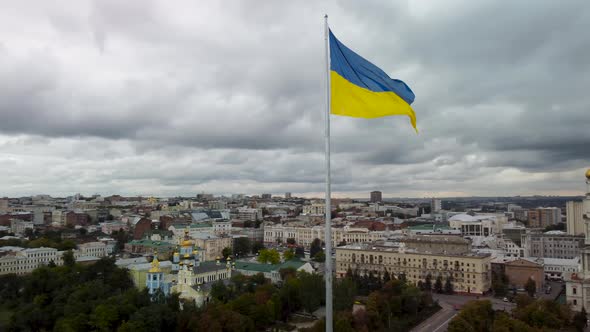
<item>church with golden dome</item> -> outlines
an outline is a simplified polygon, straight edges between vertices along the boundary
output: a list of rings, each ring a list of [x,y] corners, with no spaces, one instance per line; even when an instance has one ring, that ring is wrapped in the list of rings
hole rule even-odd
[[[146,277],[146,286],[150,294],[157,294],[159,289],[165,295],[175,292],[179,293],[180,299],[188,301],[194,301],[197,307],[209,301],[209,294],[210,286],[216,281],[229,279],[236,266],[229,257],[223,263],[221,257],[217,257],[216,261],[204,261],[205,254],[203,250],[195,246],[194,241],[190,238],[188,228],[184,233],[184,237],[179,240],[178,245],[172,256],[172,267],[170,273],[165,273],[159,268],[160,262],[155,254]]]

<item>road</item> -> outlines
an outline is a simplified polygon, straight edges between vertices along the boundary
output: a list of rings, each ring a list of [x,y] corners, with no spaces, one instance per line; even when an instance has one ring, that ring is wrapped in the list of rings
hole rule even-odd
[[[433,294],[433,299],[437,300],[442,309],[434,315],[410,331],[415,332],[441,332],[446,331],[449,323],[458,312],[455,308],[457,307],[461,307],[470,301],[481,299],[490,300],[494,310],[503,310],[510,311],[515,307],[515,303],[508,303],[504,302],[500,299],[489,297],[481,297],[462,295],[453,295]]]

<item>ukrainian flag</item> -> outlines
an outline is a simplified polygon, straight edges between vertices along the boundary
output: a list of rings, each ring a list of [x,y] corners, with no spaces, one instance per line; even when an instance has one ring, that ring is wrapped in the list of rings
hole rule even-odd
[[[411,105],[415,98],[414,93],[403,81],[391,78],[382,70],[354,52],[340,42],[330,30],[329,34],[331,94],[331,114],[364,118],[373,118],[394,115],[407,115],[410,119],[412,125],[416,130],[416,117]]]

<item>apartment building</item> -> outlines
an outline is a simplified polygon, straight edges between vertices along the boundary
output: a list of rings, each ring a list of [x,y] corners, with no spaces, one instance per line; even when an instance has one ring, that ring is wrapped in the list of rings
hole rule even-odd
[[[203,259],[206,261],[210,261],[215,260],[219,257],[221,257],[223,249],[227,247],[232,248],[233,246],[233,241],[232,237],[226,236],[218,236],[211,234],[204,233],[200,233],[190,237],[194,240],[194,245],[204,251]]]
[[[322,226],[307,227],[301,226],[266,225],[264,225],[264,243],[285,243],[290,238],[294,239],[297,244],[307,247],[310,246],[314,239],[319,238],[322,242],[325,239],[324,234],[325,228]],[[341,243],[359,243],[372,242],[386,239],[390,232],[386,231],[371,231],[366,228],[354,228],[346,226],[341,228],[332,228],[332,238],[334,247]]]
[[[6,255],[0,258],[0,275],[13,273],[19,275],[30,273],[35,269],[42,265],[47,265],[52,261],[57,265],[63,265],[63,252],[53,248],[40,247],[42,248],[34,248],[24,249],[17,251],[10,252]]]
[[[532,231],[527,231],[527,233],[522,236],[521,245],[525,252],[525,257],[552,258],[572,259],[579,256],[581,252],[580,250],[584,244],[584,235],[570,235],[561,231],[550,231],[545,233]]]
[[[550,225],[555,225],[561,222],[561,209],[553,207],[547,207],[549,208],[544,208],[530,209],[528,212],[528,226],[531,228],[544,228]]]
[[[435,251],[422,251],[414,249],[409,249],[404,246],[397,247],[393,246],[373,244],[360,244],[356,243],[336,248],[336,274],[338,278],[344,277],[349,269],[358,271],[362,274],[371,272],[382,274],[386,271],[397,277],[403,274],[407,280],[415,285],[420,281],[424,282],[429,274],[434,281],[440,275],[444,280],[451,277],[455,291],[467,293],[481,294],[489,290],[491,286],[491,270],[490,266],[491,258],[490,254],[481,254],[469,252],[460,253],[460,249],[454,250],[454,254]],[[436,241],[431,244],[436,245]]]

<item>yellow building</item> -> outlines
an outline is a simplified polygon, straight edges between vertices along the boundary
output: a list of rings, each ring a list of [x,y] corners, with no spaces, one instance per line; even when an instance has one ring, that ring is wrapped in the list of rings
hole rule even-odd
[[[381,274],[387,271],[393,276],[399,277],[403,273],[407,280],[416,285],[421,281],[425,281],[427,275],[431,275],[433,283],[439,275],[445,280],[451,276],[455,292],[482,294],[491,288],[491,258],[489,254],[479,254],[470,252],[460,253],[452,253],[420,251],[413,249],[409,249],[402,245],[398,247],[374,244],[352,244],[336,248],[336,278],[344,277],[348,269],[357,270],[362,274],[371,272]]]

